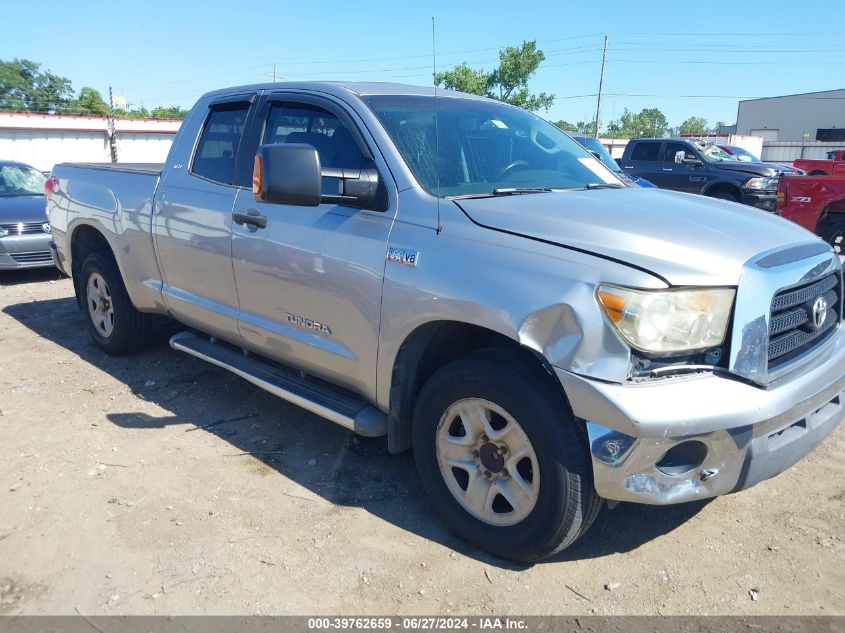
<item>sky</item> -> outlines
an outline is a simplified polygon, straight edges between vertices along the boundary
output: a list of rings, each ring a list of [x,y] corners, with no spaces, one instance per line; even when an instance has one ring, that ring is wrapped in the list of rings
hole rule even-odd
[[[91,85],[107,98],[109,85],[132,106],[191,106],[200,95],[212,89],[272,80],[274,69],[282,80],[375,80],[430,85],[432,74],[432,16],[435,20],[436,68],[443,71],[463,62],[489,70],[498,64],[498,49],[534,39],[547,58],[530,82],[531,91],[553,93],[557,100],[543,118],[574,122],[594,119],[605,34],[609,40],[602,107],[602,127],[625,109],[660,108],[674,127],[690,116],[734,124],[739,99],[845,88],[845,1],[821,0],[805,5],[791,0],[727,2],[602,1],[573,3],[567,0],[508,2],[417,1],[320,2],[189,0],[146,0],[142,3],[43,1],[33,4],[1,0],[3,19],[0,29],[0,59],[27,58],[72,81],[75,90]]]

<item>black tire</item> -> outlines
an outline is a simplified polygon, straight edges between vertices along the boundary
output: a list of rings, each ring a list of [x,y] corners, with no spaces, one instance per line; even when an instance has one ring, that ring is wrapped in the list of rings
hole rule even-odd
[[[569,546],[584,534],[598,515],[602,501],[593,488],[591,465],[585,429],[576,422],[561,389],[538,363],[515,358],[507,352],[489,350],[470,354],[441,368],[426,382],[417,400],[412,429],[415,460],[422,484],[433,507],[457,534],[470,543],[499,557],[521,562],[534,562],[552,555]],[[531,513],[514,525],[496,526],[469,513],[450,491],[438,464],[436,447],[437,429],[441,419],[454,403],[468,398],[478,398],[494,403],[514,418],[527,436],[536,455],[539,472],[538,494]]]
[[[151,315],[139,312],[132,304],[127,292],[117,265],[109,255],[99,252],[92,252],[84,261],[80,270],[79,290],[81,298],[80,306],[92,337],[99,347],[110,355],[124,355],[141,349],[149,344],[151,328]],[[88,305],[96,302],[90,296],[89,282],[96,275],[104,281],[109,294],[108,305],[112,308],[111,327],[107,332],[104,327],[96,325]]]
[[[845,255],[845,218],[834,215],[826,217],[819,222],[816,229],[816,233],[824,240],[832,246],[837,255]]]
[[[734,192],[727,190],[723,189],[719,189],[707,195],[714,198],[740,203],[740,199],[738,195]]]

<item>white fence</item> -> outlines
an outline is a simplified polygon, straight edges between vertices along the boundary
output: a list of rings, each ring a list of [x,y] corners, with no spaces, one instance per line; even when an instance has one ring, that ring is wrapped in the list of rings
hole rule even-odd
[[[103,117],[69,116],[11,113],[0,113],[0,159],[14,160],[30,164],[42,171],[50,171],[55,164],[63,162],[111,162],[107,119]],[[129,119],[115,119],[115,134],[118,162],[137,163],[153,163],[164,162],[181,121]]]
[[[791,165],[794,160],[802,158],[813,159],[826,159],[829,152],[845,147],[844,143],[825,143],[814,141],[803,142],[773,141],[764,141],[761,159],[762,161]]]

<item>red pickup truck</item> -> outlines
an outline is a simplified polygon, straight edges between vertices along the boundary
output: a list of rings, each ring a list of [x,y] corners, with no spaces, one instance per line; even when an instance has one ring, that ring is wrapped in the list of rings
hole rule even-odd
[[[837,254],[845,254],[845,177],[815,176],[785,176],[780,179],[777,191],[776,206],[776,213],[814,232],[833,246]]]
[[[794,161],[793,166],[804,171],[811,176],[822,175],[841,175],[845,176],[845,149],[841,149],[835,151],[829,152],[827,160],[819,159],[798,159]]]

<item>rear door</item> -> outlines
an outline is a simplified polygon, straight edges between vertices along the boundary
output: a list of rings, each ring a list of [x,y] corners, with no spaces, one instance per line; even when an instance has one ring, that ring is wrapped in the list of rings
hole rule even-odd
[[[181,321],[222,338],[232,340],[238,337],[236,321],[238,305],[231,259],[232,211],[237,191],[234,181],[241,143],[254,94],[240,94],[210,102],[199,134],[195,139],[182,138],[183,147],[177,146],[171,152],[169,169],[157,195],[154,222],[154,239],[163,281],[162,292],[172,313]]]
[[[629,175],[634,175],[650,181],[659,187],[664,187],[660,184],[662,173],[659,161],[662,141],[636,141],[627,161],[623,161],[623,170]]]
[[[244,345],[262,354],[300,368],[374,398],[374,391],[382,286],[388,238],[396,210],[393,182],[369,135],[353,113],[334,100],[306,93],[286,92],[274,93],[263,100],[250,135],[249,150],[253,155],[260,143],[307,143],[318,149],[322,167],[353,170],[375,166],[386,189],[383,207],[364,209],[326,203],[310,207],[257,202],[252,193],[250,173],[242,176],[234,211],[266,217],[266,227],[234,225],[232,243],[233,266],[240,306],[238,325]],[[338,180],[324,176],[324,193],[337,192]]]

